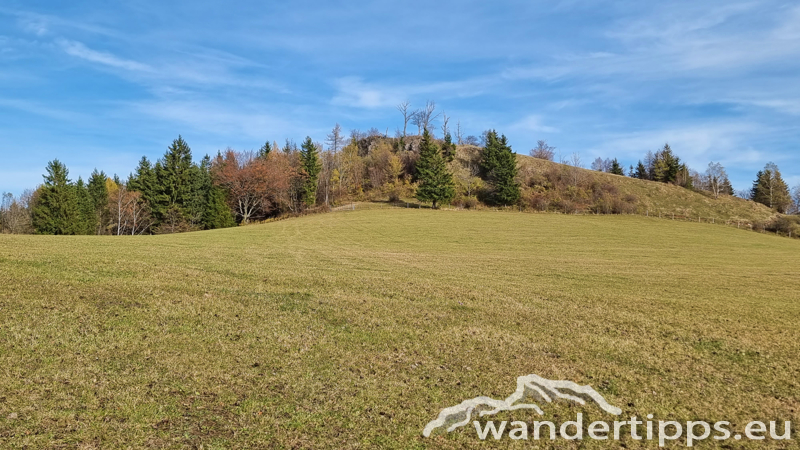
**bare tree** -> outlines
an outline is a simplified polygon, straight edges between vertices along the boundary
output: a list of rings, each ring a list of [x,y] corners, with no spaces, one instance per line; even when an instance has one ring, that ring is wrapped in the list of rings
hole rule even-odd
[[[344,143],[344,138],[342,134],[342,130],[340,125],[337,122],[331,132],[327,136],[326,142],[328,145],[328,150],[332,151],[335,155],[342,147]]]
[[[709,190],[714,194],[714,199],[718,199],[726,179],[728,178],[726,172],[723,166],[719,163],[714,163],[712,160],[709,164],[704,177]]]
[[[412,121],[413,124],[418,126],[418,134],[422,135],[422,130],[427,130],[431,133],[431,124],[438,118],[439,114],[435,112],[436,106],[434,101],[427,100],[425,108],[414,111]]]
[[[410,102],[407,100],[395,106],[401,113],[403,117],[404,127],[403,125],[402,137],[405,138],[407,134],[407,129],[408,123],[413,119],[414,111],[409,110]]]
[[[582,180],[583,176],[583,167],[581,158],[578,153],[573,153],[569,161],[570,171],[570,180],[574,186],[578,186]]]
[[[443,122],[442,127],[442,136],[446,136],[449,133],[448,124],[450,118],[443,112],[442,113]]]
[[[34,231],[32,227],[31,208],[32,199],[34,194],[32,190],[26,190],[18,199],[12,193],[4,193],[2,197],[2,202],[0,202],[0,232],[6,232],[16,234],[32,233]]]
[[[537,146],[530,151],[530,156],[535,158],[553,161],[555,154],[555,147],[548,145],[546,141],[542,140],[537,140]]]
[[[612,161],[608,158],[604,159],[599,157],[592,162],[591,167],[592,170],[603,172],[610,172],[612,165]]]
[[[460,121],[457,122],[456,137],[456,141],[458,145],[462,145],[464,144],[462,130],[460,125]]]
[[[793,205],[792,210],[793,214],[800,214],[800,183],[793,188],[792,193],[792,199]]]

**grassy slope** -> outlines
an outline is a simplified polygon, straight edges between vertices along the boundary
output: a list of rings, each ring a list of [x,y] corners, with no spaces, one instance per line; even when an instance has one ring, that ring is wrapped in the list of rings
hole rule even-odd
[[[127,238],[23,236],[0,236],[0,447],[200,447],[210,448],[373,447],[477,447],[472,427],[429,441],[420,436],[422,428],[442,408],[482,394],[502,398],[514,391],[516,376],[532,373],[592,385],[627,415],[654,413],[658,419],[730,420],[740,427],[748,420],[800,420],[800,364],[797,360],[800,316],[799,242],[739,230],[629,216],[590,216],[394,209],[317,215],[251,227],[176,235]],[[545,413],[571,418],[578,411],[606,420],[595,409],[548,405]],[[529,411],[497,417],[535,420]],[[606,448],[588,441],[585,448]]]
[[[690,217],[697,221],[698,215],[702,217],[704,222],[713,218],[717,221],[763,222],[775,216],[774,211],[764,205],[735,197],[725,196],[715,199],[709,194],[691,191],[678,186],[588,170],[583,170],[584,177],[593,178],[601,182],[616,185],[621,195],[632,194],[636,196],[642,214],[649,210],[650,214],[677,215]],[[554,167],[564,167],[556,163],[520,155],[518,161],[523,171],[527,168],[542,173]]]

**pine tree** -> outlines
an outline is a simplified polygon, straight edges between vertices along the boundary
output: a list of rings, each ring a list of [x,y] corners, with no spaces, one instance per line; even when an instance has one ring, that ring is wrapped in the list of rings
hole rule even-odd
[[[416,192],[416,198],[421,201],[431,202],[434,209],[438,208],[439,204],[449,202],[455,197],[455,184],[452,176],[447,167],[446,162],[439,148],[433,141],[427,129],[423,133],[420,148],[419,158],[416,164],[416,178],[419,183]]]
[[[611,162],[611,167],[609,172],[613,174],[625,176],[624,171],[623,169],[616,158]]]
[[[303,194],[303,198],[306,206],[310,207],[315,206],[319,175],[322,167],[317,146],[310,137],[307,136],[301,147],[300,156],[301,166],[305,174]]]
[[[74,187],[68,178],[68,168],[57,159],[49,162],[46,168],[47,173],[44,177],[44,185],[39,189],[36,202],[32,209],[32,219],[34,228],[38,234],[70,235],[79,232],[79,223],[80,217],[78,204]]]
[[[791,204],[791,197],[789,193],[788,185],[784,181],[778,168],[774,163],[769,162],[762,171],[759,171],[751,192],[751,199],[756,202],[761,203],[776,210],[781,213],[785,213],[789,208]]]
[[[490,129],[486,134],[486,144],[482,151],[480,164],[483,177],[488,183],[491,189],[489,200],[493,203],[501,205],[510,205],[516,203],[520,197],[520,187],[516,180],[518,169],[515,155],[508,144],[505,135],[498,137],[496,131]]]

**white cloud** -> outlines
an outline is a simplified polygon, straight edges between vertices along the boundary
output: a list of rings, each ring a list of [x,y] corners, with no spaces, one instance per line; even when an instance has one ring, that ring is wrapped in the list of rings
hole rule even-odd
[[[546,125],[542,121],[541,115],[529,115],[510,125],[509,128],[516,131],[529,132],[556,133],[560,131],[558,128]]]
[[[120,58],[109,53],[96,51],[89,48],[80,42],[63,39],[59,39],[55,42],[68,54],[88,61],[105,65],[130,71],[145,72],[149,72],[153,70],[150,66],[134,61]]]
[[[332,100],[334,105],[374,109],[372,108],[390,107],[402,102],[406,94],[396,91],[390,91],[367,84],[361,79],[357,77],[346,77],[336,80],[335,84],[338,91]]]

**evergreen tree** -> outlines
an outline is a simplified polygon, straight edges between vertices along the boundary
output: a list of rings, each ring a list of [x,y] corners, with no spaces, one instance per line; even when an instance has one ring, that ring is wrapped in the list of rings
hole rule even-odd
[[[490,129],[486,134],[486,144],[482,151],[480,164],[482,173],[491,188],[490,201],[496,204],[509,205],[516,203],[520,197],[520,187],[516,180],[518,169],[515,155],[508,144],[505,135],[498,137],[496,131]]]
[[[95,212],[93,200],[86,185],[80,176],[74,186],[78,209],[79,216],[77,225],[76,234],[87,235],[95,234],[97,225],[97,218]]]
[[[212,185],[208,193],[207,205],[204,218],[204,224],[207,229],[214,229],[232,227],[236,225],[235,218],[226,202],[225,191],[218,187]]]
[[[725,195],[733,196],[735,192],[728,178],[726,177],[725,177],[722,183],[721,193]]]
[[[156,195],[156,187],[157,183],[156,172],[152,164],[144,155],[139,162],[135,172],[129,179],[128,188],[133,191],[137,191],[141,193],[141,198],[152,206]]]
[[[87,188],[92,201],[93,210],[96,219],[93,234],[103,234],[109,224],[110,218],[110,214],[108,206],[109,195],[106,182],[108,178],[104,172],[99,172],[95,169],[92,173]]]
[[[616,158],[611,162],[611,167],[609,172],[613,174],[625,176],[624,171],[623,169]]]
[[[447,132],[444,137],[444,141],[442,145],[441,151],[444,158],[446,162],[452,162],[456,155],[456,149],[457,149],[456,145],[452,142],[452,138],[449,132]]]
[[[300,156],[301,166],[305,174],[303,197],[306,206],[310,207],[315,206],[319,175],[322,167],[317,146],[310,137],[307,137],[301,147]]]
[[[272,147],[269,141],[270,140],[266,140],[264,145],[261,147],[257,153],[257,157],[260,158],[266,159],[269,154],[272,150]]]
[[[419,158],[416,164],[416,178],[419,183],[416,192],[416,198],[421,201],[431,202],[434,209],[438,208],[440,203],[446,203],[452,200],[455,195],[455,184],[452,176],[447,167],[446,162],[439,148],[433,141],[427,129],[425,129],[420,144],[420,151]]]
[[[647,180],[649,179],[649,175],[647,167],[643,164],[641,160],[638,163],[633,176],[634,177],[638,179]]]
[[[47,173],[44,177],[44,185],[39,189],[36,201],[32,209],[32,219],[34,228],[38,234],[46,234],[67,235],[76,234],[79,230],[80,213],[74,187],[68,178],[68,168],[57,159],[49,162],[46,168]]]
[[[788,185],[784,181],[778,168],[774,163],[769,162],[762,171],[759,171],[751,192],[751,199],[756,202],[761,203],[776,210],[781,213],[785,213],[789,208],[791,204],[791,197],[789,193]]]
[[[156,180],[154,188],[155,193],[151,207],[159,222],[169,219],[171,229],[176,229],[176,225],[185,221],[187,215],[186,206],[192,194],[192,177],[195,175],[192,170],[192,161],[191,150],[186,142],[179,136],[168,148],[162,160],[157,163],[154,169]]]

